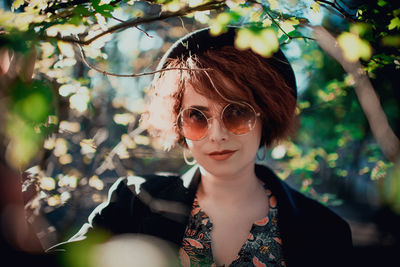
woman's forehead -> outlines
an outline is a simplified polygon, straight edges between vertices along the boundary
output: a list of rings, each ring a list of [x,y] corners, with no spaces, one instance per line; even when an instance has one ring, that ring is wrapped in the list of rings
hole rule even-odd
[[[206,97],[195,90],[193,86],[189,83],[185,85],[182,102],[182,106],[184,107],[196,105],[204,106],[208,106],[208,104],[212,101]]]
[[[183,95],[182,104],[182,108],[186,108],[192,106],[199,106],[206,107],[210,110],[226,104],[226,102],[219,101],[211,99],[211,95],[210,97],[206,97],[206,96],[197,92],[191,84],[186,84]]]

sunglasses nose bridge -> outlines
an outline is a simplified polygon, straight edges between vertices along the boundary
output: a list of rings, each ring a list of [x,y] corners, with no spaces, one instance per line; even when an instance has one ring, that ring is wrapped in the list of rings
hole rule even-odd
[[[219,116],[212,116],[214,117],[207,118],[208,126],[207,133],[211,141],[212,140],[222,140],[227,138],[228,132],[228,131],[224,124],[222,120]]]

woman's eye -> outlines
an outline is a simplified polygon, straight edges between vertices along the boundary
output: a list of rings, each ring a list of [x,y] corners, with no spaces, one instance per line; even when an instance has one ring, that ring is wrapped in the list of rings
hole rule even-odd
[[[191,120],[195,120],[199,121],[200,120],[204,120],[204,116],[199,112],[194,110],[190,112],[189,117]]]
[[[241,116],[245,113],[245,110],[243,108],[239,107],[231,107],[233,108],[229,109],[229,112],[230,116],[240,117]]]
[[[241,109],[237,108],[233,108],[235,109],[232,109],[232,114],[236,116],[239,116],[243,113]]]

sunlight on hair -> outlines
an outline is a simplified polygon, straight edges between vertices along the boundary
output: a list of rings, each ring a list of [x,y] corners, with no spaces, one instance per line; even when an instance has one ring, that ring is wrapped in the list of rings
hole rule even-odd
[[[146,108],[147,112],[144,113],[141,118],[141,127],[150,131],[154,130],[152,135],[157,138],[161,138],[160,141],[164,146],[164,150],[169,150],[175,143],[177,139],[174,127],[173,121],[175,121],[174,107],[170,104],[173,103],[176,96],[174,94],[179,84],[179,79],[176,78],[181,76],[180,72],[172,70],[165,73],[160,77],[156,84],[153,85],[153,91],[151,92],[147,101]],[[168,134],[160,135],[161,132],[157,129],[169,129]],[[136,143],[142,140],[135,140]],[[155,125],[157,126],[155,130]]]
[[[91,266],[102,267],[112,267],[116,266],[121,267],[158,267],[177,266],[177,259],[173,250],[170,245],[158,238],[148,236],[135,234],[125,234],[111,239],[105,243],[94,247],[91,251],[90,258]]]

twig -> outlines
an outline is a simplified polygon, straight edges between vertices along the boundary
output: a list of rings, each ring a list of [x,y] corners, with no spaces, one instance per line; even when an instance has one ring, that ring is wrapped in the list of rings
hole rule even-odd
[[[150,38],[153,38],[153,36],[150,36],[145,30],[141,29],[137,26],[134,27],[136,28]]]
[[[275,19],[268,11],[264,9],[265,12],[272,21],[282,32],[289,40],[295,39],[302,38],[302,39],[315,40],[315,39],[311,37],[301,36],[291,36],[283,30],[279,23],[275,20]]]
[[[129,74],[117,74],[109,72],[102,70],[97,67],[93,65],[88,61],[84,51],[82,47],[78,44],[77,44],[80,50],[81,56],[82,59],[85,65],[91,69],[93,69],[98,72],[102,73],[104,75],[119,77],[138,77],[148,75],[152,75],[161,72],[173,70],[177,70],[196,71],[204,71],[211,70],[208,68],[200,68],[196,69],[186,68],[181,68],[175,67],[177,68],[172,68],[162,69],[150,72],[135,73]]]
[[[125,21],[120,19],[112,15],[111,17],[115,20],[116,20],[122,23],[127,22]]]

